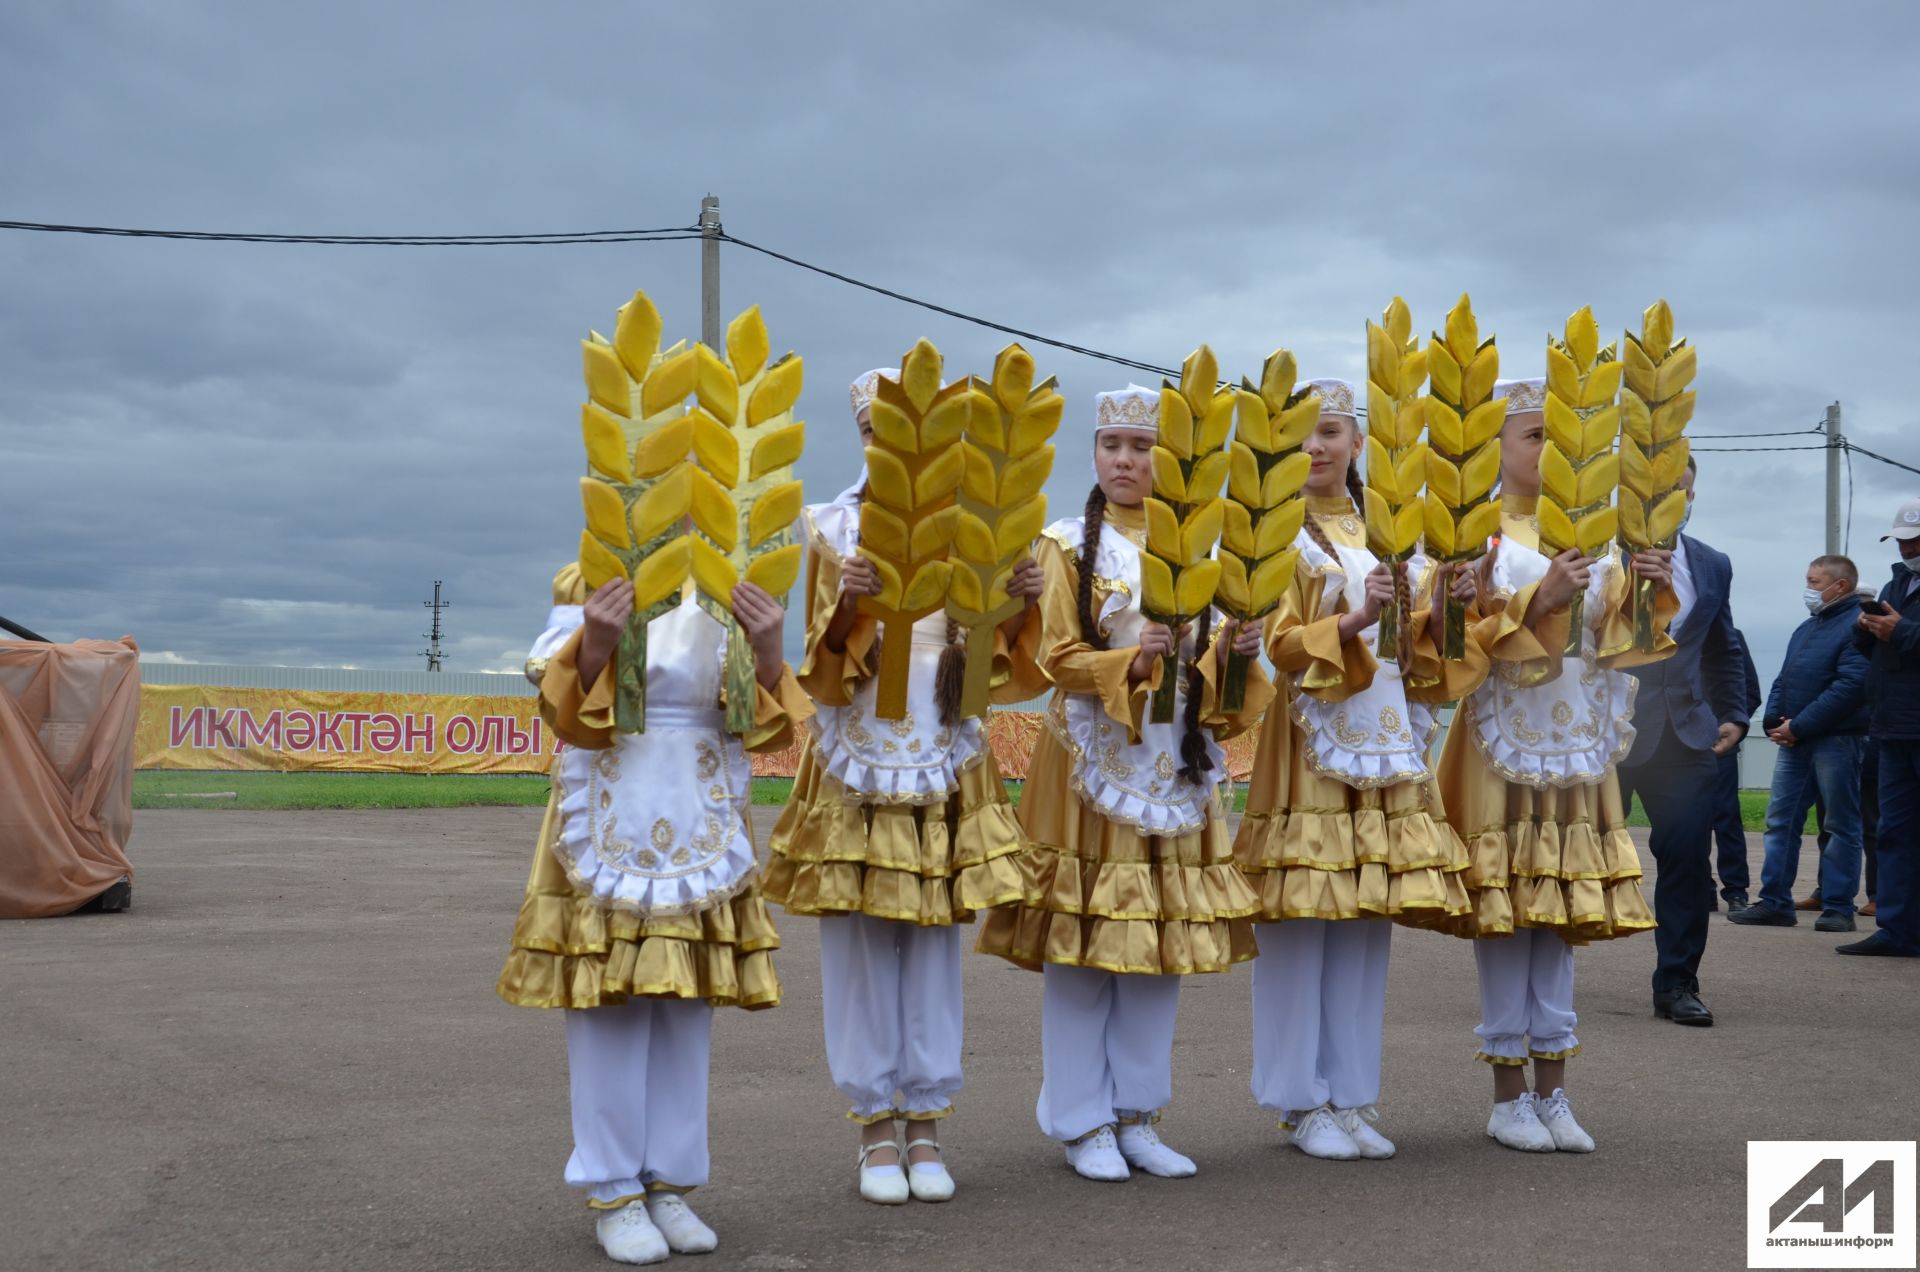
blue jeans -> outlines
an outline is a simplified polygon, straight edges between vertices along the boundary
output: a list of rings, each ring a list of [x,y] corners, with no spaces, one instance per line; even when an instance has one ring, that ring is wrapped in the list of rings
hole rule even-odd
[[[1821,857],[1822,910],[1852,916],[1862,868],[1862,826],[1860,810],[1860,775],[1866,740],[1858,735],[1830,735],[1804,741],[1778,750],[1768,806],[1760,904],[1779,913],[1791,913],[1794,905],[1793,890],[1807,814],[1818,796],[1824,805],[1829,841]]]
[[[1916,836],[1920,836],[1920,741],[1883,739],[1878,743],[1880,814],[1878,842],[1879,884],[1876,900],[1879,932],[1904,949],[1920,951],[1920,906],[1916,906]]]

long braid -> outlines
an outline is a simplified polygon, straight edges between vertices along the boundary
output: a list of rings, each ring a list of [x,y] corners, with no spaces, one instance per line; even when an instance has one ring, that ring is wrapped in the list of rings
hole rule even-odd
[[[1107,650],[1108,644],[1095,619],[1093,604],[1095,564],[1108,499],[1097,482],[1088,495],[1084,510],[1083,541],[1078,562],[1077,606],[1083,641],[1096,650]]]
[[[966,672],[967,650],[967,628],[949,618],[946,631],[947,642],[940,655],[936,672],[935,698],[941,725],[950,728],[958,722]]]
[[[1213,766],[1201,724],[1201,701],[1204,690],[1202,663],[1208,657],[1212,611],[1210,606],[1200,617],[1196,636],[1195,655],[1189,665],[1186,677],[1184,731],[1180,746],[1183,765],[1179,774],[1192,785],[1202,785],[1205,775]]]

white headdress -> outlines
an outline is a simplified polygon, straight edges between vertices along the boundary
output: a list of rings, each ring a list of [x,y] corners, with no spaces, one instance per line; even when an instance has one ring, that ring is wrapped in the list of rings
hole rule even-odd
[[[883,376],[890,380],[899,380],[899,370],[893,366],[869,370],[852,381],[849,390],[852,414],[857,416],[860,411],[870,406],[876,394],[879,381]]]
[[[1095,432],[1111,428],[1137,429],[1158,432],[1159,422],[1160,390],[1130,384],[1124,389],[1096,394]]]
[[[1504,396],[1507,400],[1506,414],[1510,416],[1518,413],[1544,411],[1545,378],[1498,379],[1494,386],[1494,396]]]
[[[1337,378],[1316,378],[1306,381],[1304,386],[1321,396],[1321,413],[1342,415],[1352,418],[1361,432],[1365,433],[1365,421],[1361,419],[1357,407],[1357,395],[1353,383]]]

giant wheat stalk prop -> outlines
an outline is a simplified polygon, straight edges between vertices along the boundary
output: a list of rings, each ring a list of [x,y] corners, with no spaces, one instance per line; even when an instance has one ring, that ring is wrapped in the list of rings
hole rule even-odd
[[[1221,573],[1216,603],[1227,615],[1241,623],[1258,623],[1277,606],[1292,580],[1299,554],[1293,543],[1304,523],[1306,507],[1302,491],[1312,463],[1300,448],[1317,423],[1322,399],[1309,387],[1295,391],[1297,368],[1293,353],[1283,348],[1267,358],[1259,388],[1244,379],[1235,399],[1235,427],[1219,558]],[[1236,652],[1230,653],[1222,690],[1222,710],[1233,713],[1242,707],[1250,659]]]
[[[680,527],[691,503],[692,473],[688,458],[693,428],[684,404],[695,384],[694,354],[681,343],[660,354],[661,318],[645,292],[638,292],[619,312],[612,342],[594,331],[582,345],[588,400],[582,407],[582,432],[591,473],[580,482],[586,525],[581,537],[579,565],[589,590],[629,575],[635,587],[634,610],[625,627],[614,658],[616,730],[632,734],[644,731],[647,624],[673,608],[691,568],[691,547]]]
[[[1396,296],[1384,312],[1382,324],[1367,323],[1369,371],[1366,483],[1364,512],[1369,546],[1376,557],[1389,564],[1393,580],[1393,601],[1381,614],[1377,647],[1382,657],[1405,662],[1409,600],[1403,563],[1411,556],[1425,526],[1421,489],[1424,483],[1427,447],[1420,442],[1426,403],[1419,392],[1427,377],[1427,355],[1412,336],[1410,313],[1403,299]]]
[[[1621,436],[1619,521],[1620,541],[1629,549],[1673,549],[1686,511],[1686,494],[1679,487],[1690,451],[1684,432],[1694,410],[1695,393],[1688,388],[1696,372],[1696,351],[1683,340],[1674,342],[1672,312],[1664,298],[1644,311],[1641,335],[1628,332],[1622,348],[1625,386],[1620,399]],[[1654,580],[1636,579],[1634,608],[1635,650],[1653,651]]]
[[[1599,349],[1597,324],[1589,306],[1569,317],[1561,339],[1549,335],[1544,420],[1548,440],[1541,459],[1542,495],[1537,512],[1542,546],[1549,557],[1575,547],[1590,557],[1602,552],[1618,531],[1618,515],[1612,503],[1619,483],[1620,460],[1614,449],[1621,427],[1617,399],[1623,371],[1615,345]],[[1568,654],[1578,654],[1582,643],[1584,592],[1572,597]]]
[[[989,707],[993,634],[997,625],[1023,611],[1024,600],[1007,596],[1007,584],[1015,566],[1030,555],[1032,542],[1046,522],[1047,501],[1040,491],[1051,471],[1054,448],[1048,441],[1062,420],[1064,401],[1051,377],[1035,387],[1033,359],[1017,343],[1005,347],[996,358],[991,382],[973,378],[963,451],[965,464],[958,500],[961,509],[953,542],[955,554],[947,603],[947,616],[968,629],[966,670],[960,706],[962,715],[985,715]]]
[[[901,719],[907,711],[912,624],[945,604],[953,571],[948,557],[961,512],[953,496],[964,474],[965,460],[959,441],[974,406],[972,385],[964,379],[941,388],[942,357],[924,338],[905,356],[898,381],[881,376],[870,411],[874,442],[866,450],[869,481],[860,516],[860,554],[872,562],[882,581],[879,595],[860,597],[859,608],[884,623],[875,714],[880,719]]]
[[[1235,397],[1232,387],[1219,386],[1217,360],[1204,344],[1184,361],[1179,387],[1163,380],[1159,409],[1158,443],[1151,452],[1153,495],[1145,500],[1148,542],[1141,559],[1143,615],[1174,630],[1205,612],[1218,588],[1222,565],[1211,556],[1222,532],[1225,504],[1219,494],[1231,464],[1225,448],[1233,422]],[[1150,720],[1156,724],[1172,722],[1178,684],[1178,648],[1165,656],[1161,685],[1152,698]]]
[[[803,449],[805,425],[792,420],[792,409],[802,388],[803,363],[791,352],[769,366],[769,341],[757,305],[744,312],[728,326],[726,360],[702,344],[694,347],[696,410],[690,414],[692,448],[700,466],[691,470],[691,516],[697,533],[691,540],[691,571],[699,590],[699,604],[729,631],[725,677],[729,730],[743,734],[755,723],[755,664],[750,645],[732,614],[731,590],[742,581],[755,584],[779,600],[790,590],[797,575],[802,551],[789,530],[802,507],[803,484],[792,478],[792,465]]]
[[[1494,337],[1481,342],[1469,297],[1464,294],[1446,317],[1445,334],[1433,333],[1429,342],[1427,365],[1430,387],[1425,406],[1430,451],[1426,472],[1428,488],[1424,530],[1431,553],[1440,563],[1455,564],[1476,559],[1499,524],[1499,506],[1489,497],[1500,472],[1500,432],[1505,419],[1506,399],[1491,397],[1500,366]],[[1456,661],[1465,657],[1465,608],[1443,578],[1439,583],[1443,617],[1441,648],[1443,657]]]

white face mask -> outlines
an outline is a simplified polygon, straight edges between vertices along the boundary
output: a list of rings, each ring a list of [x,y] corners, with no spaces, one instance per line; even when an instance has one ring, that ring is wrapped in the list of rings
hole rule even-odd
[[[1675,532],[1676,536],[1684,530],[1690,521],[1694,505],[1694,497],[1689,494],[1683,516]]]
[[[1920,557],[1902,557],[1897,564],[1910,572],[1920,574]]]
[[[1812,588],[1806,588],[1803,592],[1803,600],[1810,614],[1817,614],[1823,610],[1827,603],[1822,591]]]

